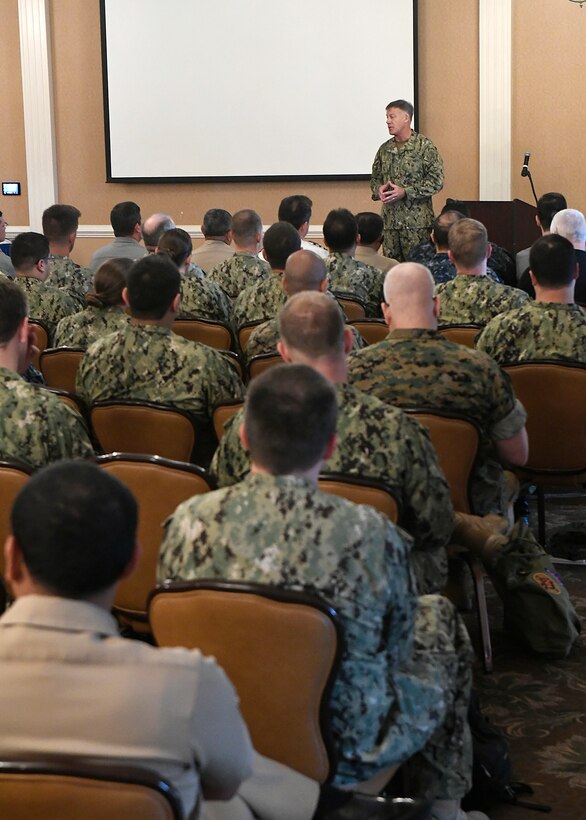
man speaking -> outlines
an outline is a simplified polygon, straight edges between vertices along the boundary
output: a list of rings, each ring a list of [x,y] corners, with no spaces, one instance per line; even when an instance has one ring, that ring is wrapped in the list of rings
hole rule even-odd
[[[412,105],[404,100],[394,100],[386,106],[386,122],[391,138],[380,146],[373,163],[371,182],[372,198],[383,202],[382,214],[384,226],[383,252],[385,256],[403,261],[407,258],[412,248],[429,237],[434,217],[431,197],[442,189],[444,181],[443,161],[435,145],[426,137],[413,131],[411,125],[414,110]]]

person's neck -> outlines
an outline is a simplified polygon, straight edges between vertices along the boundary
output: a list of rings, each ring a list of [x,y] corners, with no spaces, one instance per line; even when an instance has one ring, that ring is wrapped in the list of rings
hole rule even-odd
[[[18,374],[19,364],[19,352],[15,344],[14,345],[12,340],[0,348],[0,367],[10,370]]]
[[[222,242],[228,245],[231,243],[228,240],[225,236],[209,236],[209,235],[204,237],[205,241],[217,241]]]
[[[55,256],[69,257],[69,255],[72,249],[68,241],[58,242],[60,241],[51,241],[49,244],[50,253]]]
[[[258,253],[258,244],[254,243],[249,245],[240,245],[235,242],[234,247],[236,252],[245,253],[249,253],[255,255]]]
[[[456,271],[457,275],[478,276],[486,276],[487,270],[487,265],[486,260],[480,264],[474,267],[470,268],[466,268],[458,267],[456,262]]]
[[[130,323],[138,326],[155,326],[162,327],[169,330],[172,328],[173,321],[175,317],[173,316],[166,315],[161,319],[145,319],[133,317],[131,315]]]
[[[307,479],[317,483],[318,478],[322,465],[321,459],[316,465],[306,470],[288,473],[285,475],[294,477]],[[260,475],[277,477],[276,475],[269,470],[259,465],[252,461],[251,468],[251,473]]]
[[[299,357],[294,363],[306,364],[311,367],[329,381],[334,384],[344,384],[348,382],[348,371],[346,355],[341,353],[340,355],[326,356],[316,359],[311,359],[307,357]]]
[[[535,301],[540,302],[563,304],[574,304],[574,294],[575,284],[573,281],[572,284],[566,287],[557,289],[549,289],[544,287],[540,287],[537,283],[535,286]]]
[[[408,141],[412,135],[413,132],[410,125],[395,135],[395,142],[398,144],[402,144]]]
[[[33,268],[27,271],[23,271],[17,270],[16,272],[17,278],[32,278],[38,280],[42,282],[46,279],[46,275],[42,272],[35,268]]]
[[[416,316],[410,319],[401,318],[397,321],[392,319],[388,326],[391,333],[397,330],[437,330],[437,321],[436,317],[428,318],[421,316]]]

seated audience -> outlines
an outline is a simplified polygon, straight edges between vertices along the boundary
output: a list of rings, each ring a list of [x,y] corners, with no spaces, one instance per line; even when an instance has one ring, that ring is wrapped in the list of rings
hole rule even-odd
[[[574,301],[574,290],[577,274],[575,252],[570,241],[552,232],[541,237],[532,246],[530,256],[530,277],[536,293],[536,301],[530,301],[521,307],[501,314],[490,321],[477,340],[476,347],[492,356],[501,366],[517,362],[544,359],[555,359],[580,362],[586,364],[586,314]]]
[[[473,512],[482,516],[490,514],[506,515],[513,490],[506,478],[503,464],[523,465],[527,459],[528,449],[525,427],[526,413],[514,395],[510,380],[490,357],[483,353],[448,341],[436,330],[440,311],[440,296],[434,296],[433,278],[426,268],[415,263],[405,263],[394,268],[386,275],[383,311],[390,333],[386,339],[352,354],[349,361],[349,380],[352,385],[393,405],[405,408],[419,407],[467,416],[477,423],[481,433],[478,456],[471,478],[471,497]]]
[[[466,218],[455,221],[448,231],[449,259],[454,263],[457,275],[453,280],[438,285],[437,294],[441,299],[440,325],[471,323],[483,326],[492,318],[503,311],[518,307],[528,301],[527,295],[515,288],[495,282],[487,274],[487,261],[491,253],[485,227],[476,220]]]
[[[29,307],[29,314],[33,318],[42,320],[47,326],[51,343],[58,322],[66,316],[72,315],[79,310],[79,299],[64,289],[47,283],[51,263],[49,257],[49,243],[44,235],[32,231],[17,236],[12,243],[12,260],[16,273],[16,283],[26,291]]]
[[[286,196],[280,203],[278,213],[278,220],[288,222],[298,231],[301,239],[301,249],[312,251],[314,253],[324,259],[327,257],[327,250],[321,245],[306,238],[309,230],[313,204],[310,198],[304,194]]]
[[[249,287],[271,276],[270,267],[267,262],[259,258],[258,254],[263,234],[262,220],[257,212],[246,208],[234,214],[232,221],[232,236],[235,250],[234,254],[214,267],[209,273],[208,279],[218,285],[230,299],[234,299],[241,293],[244,288]]]
[[[410,538],[371,507],[321,492],[316,484],[323,462],[334,454],[337,406],[335,387],[311,366],[290,364],[272,368],[250,383],[241,440],[251,456],[251,474],[240,484],[192,498],[179,506],[167,523],[159,564],[159,580],[219,577],[305,589],[325,596],[338,611],[345,633],[345,650],[331,700],[332,727],[340,757],[335,781],[345,783],[368,778],[419,753],[413,768],[428,779],[428,791],[436,800],[432,808],[433,818],[467,818],[459,812],[459,800],[469,789],[471,773],[471,746],[467,716],[471,671],[471,651],[466,631],[450,601],[437,595],[418,597],[409,566]]]
[[[586,305],[586,220],[582,212],[575,209],[563,209],[555,214],[551,223],[551,233],[560,235],[570,241],[574,247],[576,260],[578,267],[578,276],[575,283],[574,300],[581,304]]]
[[[48,278],[48,284],[68,290],[84,305],[85,295],[92,287],[93,275],[91,270],[76,263],[70,258],[70,254],[74,247],[77,235],[81,213],[77,208],[71,205],[56,204],[44,210],[42,218],[43,233],[49,241],[50,255],[50,272]]]
[[[323,226],[325,242],[330,252],[326,260],[326,267],[328,275],[328,286],[333,291],[357,297],[365,304],[368,317],[380,317],[380,304],[382,300],[382,286],[385,275],[378,269],[354,259],[358,236],[358,222],[351,212],[343,207],[329,212]]]
[[[465,217],[458,211],[443,211],[434,221],[431,235],[431,239],[437,252],[424,263],[430,271],[436,285],[454,279],[456,275],[456,267],[449,257],[448,234],[452,225]]]
[[[552,220],[555,214],[559,211],[567,208],[567,204],[566,199],[563,194],[555,192],[549,192],[542,195],[537,202],[537,212],[535,216],[535,223],[543,236],[549,233]],[[528,270],[529,262],[530,246],[516,253],[516,277],[518,282],[518,286],[534,297]]]
[[[114,206],[110,214],[110,219],[115,238],[112,242],[97,249],[94,253],[90,262],[90,269],[95,272],[100,265],[108,259],[121,257],[138,260],[147,255],[148,251],[139,244],[142,237],[141,218],[140,207],[132,201],[124,201]]]
[[[268,229],[264,237],[263,254],[271,269],[271,275],[256,284],[245,288],[236,299],[233,304],[232,318],[234,327],[238,329],[249,322],[262,321],[275,317],[286,300],[286,296],[281,283],[282,275],[288,258],[291,254],[300,249],[301,241],[298,233],[290,223],[281,221],[274,224]]]
[[[285,362],[310,365],[335,385],[338,403],[337,446],[332,456],[324,463],[323,471],[382,480],[396,491],[402,513],[401,524],[414,537],[412,564],[421,594],[440,591],[447,580],[445,547],[451,534],[453,512],[448,487],[427,434],[417,422],[401,411],[347,384],[346,358],[353,342],[334,301],[321,293],[302,292],[290,298],[279,316],[279,351]],[[250,469],[250,459],[242,445],[239,434],[244,412],[239,412],[228,424],[212,462],[212,469],[219,486],[228,486],[244,479]],[[307,256],[310,252],[298,251]]]
[[[228,211],[218,208],[212,208],[205,213],[201,227],[202,232],[205,238],[203,243],[193,251],[192,261],[208,274],[213,267],[231,257],[235,251],[231,248],[232,236],[232,217]]]
[[[126,286],[127,275],[134,262],[125,258],[107,260],[97,270],[94,277],[94,289],[85,295],[86,308],[80,312],[61,319],[57,326],[54,339],[54,347],[63,346],[86,348],[98,338],[125,327],[129,321],[122,296],[123,291]]]
[[[383,221],[381,216],[374,212],[359,212],[356,216],[358,227],[358,234],[355,259],[378,269],[385,273],[392,267],[398,264],[398,260],[392,259],[384,256],[379,252],[383,242]]]
[[[21,376],[29,368],[35,340],[34,328],[28,325],[26,297],[21,288],[15,283],[1,279],[0,284],[0,457],[4,459],[15,459],[26,463],[35,469],[54,461],[69,458],[80,458],[92,456],[93,452],[84,423],[77,413],[51,393],[24,380]]]
[[[164,233],[172,229],[176,228],[175,222],[169,214],[163,213],[154,213],[142,222],[142,239],[149,254],[155,252],[160,240]]]
[[[6,227],[9,225],[1,210],[0,212],[0,273],[5,275],[10,278],[14,278],[15,274],[14,268],[11,261],[10,254],[10,249],[11,245],[7,239],[6,241]]]

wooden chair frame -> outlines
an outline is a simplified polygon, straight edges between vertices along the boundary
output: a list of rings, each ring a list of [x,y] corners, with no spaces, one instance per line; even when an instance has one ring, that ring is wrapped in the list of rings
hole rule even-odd
[[[366,305],[363,300],[351,293],[334,290],[330,291],[343,309],[348,321],[359,320],[366,318],[367,314],[367,310]]]
[[[218,350],[223,350],[236,351],[236,344],[234,334],[232,328],[225,322],[209,320],[202,318],[181,318],[174,320],[171,330],[175,333],[194,342],[204,344]]]
[[[39,368],[45,379],[47,386],[64,390],[70,393],[75,393],[76,387],[76,377],[80,362],[85,352],[83,348],[65,347],[48,348],[41,353],[39,359]]]
[[[355,503],[366,504],[371,506],[388,517],[394,523],[399,523],[401,510],[400,502],[394,489],[389,485],[381,481],[345,474],[324,472],[319,475],[318,483],[321,490],[347,499]]]
[[[247,364],[247,380],[250,381],[271,367],[275,365],[284,363],[279,353],[263,353],[252,357]]]
[[[483,326],[471,323],[441,324],[437,327],[440,334],[450,341],[471,348],[475,348],[475,340],[483,329]]]
[[[244,407],[244,402],[240,400],[232,400],[215,405],[212,412],[212,421],[215,433],[219,442],[223,436],[225,425],[240,409]]]

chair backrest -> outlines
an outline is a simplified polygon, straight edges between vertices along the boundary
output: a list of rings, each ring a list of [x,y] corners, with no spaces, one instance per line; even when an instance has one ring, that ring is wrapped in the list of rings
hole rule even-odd
[[[194,422],[187,413],[171,406],[149,402],[127,401],[120,401],[97,402],[91,406],[89,411],[92,428],[101,448],[104,453],[124,452],[157,455],[177,461],[189,462],[195,442],[196,434]]]
[[[248,381],[249,381],[275,365],[283,363],[283,360],[279,354],[267,353],[263,353],[252,357],[249,361],[247,367]]]
[[[231,329],[227,324],[222,322],[203,319],[176,319],[171,326],[173,332],[195,342],[201,343],[213,348],[223,350],[235,350],[235,345],[234,336]]]
[[[184,814],[179,795],[174,786],[153,772],[139,767],[93,762],[59,756],[59,758],[0,760],[0,817],[12,820],[30,820],[37,818],[68,820],[172,820],[183,820]]]
[[[33,472],[29,465],[13,460],[0,460],[0,467],[0,575],[4,574],[4,558],[3,549],[6,538],[10,532],[10,516],[14,500]]]
[[[547,361],[519,363],[502,368],[511,378],[515,394],[525,407],[528,416],[526,424],[529,442],[529,457],[524,469],[542,472],[580,473],[586,470],[586,365]]]
[[[470,477],[477,457],[480,435],[479,429],[474,421],[466,417],[447,414],[416,408],[405,411],[417,419],[428,431],[442,470],[448,482],[453,506],[456,511],[469,513],[473,512],[471,505],[469,489]]]
[[[366,317],[366,307],[363,301],[358,297],[352,296],[354,295],[335,291],[332,292],[336,299],[343,309],[348,320],[352,321],[364,318]]]
[[[387,325],[383,320],[374,318],[364,318],[351,321],[350,324],[357,330],[368,345],[376,343],[385,339],[389,333],[389,329]]]
[[[446,338],[451,341],[474,349],[474,343],[477,336],[482,331],[482,326],[473,324],[453,324],[453,325],[438,326],[438,331]]]
[[[321,490],[347,499],[358,504],[367,504],[384,514],[394,523],[399,523],[400,507],[399,502],[392,488],[383,482],[372,479],[362,479],[358,477],[332,473],[330,474],[324,473],[319,476],[319,485]]]
[[[243,351],[246,349],[249,339],[252,333],[259,325],[264,323],[265,320],[260,320],[258,321],[248,322],[240,327],[238,331],[238,341],[240,349]]]
[[[223,437],[225,424],[245,405],[242,401],[234,400],[229,402],[219,404],[215,406],[212,412],[212,420],[214,428],[218,441]]]
[[[61,401],[82,416],[83,419],[87,421],[87,407],[81,398],[75,394],[59,388],[51,388],[47,387],[46,390],[56,396]]]
[[[34,354],[32,361],[33,366],[39,370],[40,354],[49,347],[50,341],[50,333],[48,327],[42,320],[30,318],[28,319],[29,325],[34,327],[36,332],[36,340],[35,344],[39,351],[40,352]]]
[[[156,584],[156,574],[160,546],[163,535],[162,525],[166,518],[173,513],[179,504],[195,495],[208,492],[214,487],[211,478],[202,468],[155,457],[133,456],[129,454],[117,454],[98,457],[97,462],[102,469],[114,475],[132,491],[138,503],[138,539],[141,549],[139,562],[133,574],[118,585],[115,603],[115,609],[126,618],[140,622],[147,622],[147,597]]]
[[[214,655],[238,691],[241,709],[257,751],[323,783],[332,776],[335,766],[328,731],[327,707],[341,652],[341,631],[335,614],[329,606],[316,596],[269,586],[219,580],[204,580],[188,583],[168,584],[153,592],[149,604],[149,620],[158,645],[198,648],[206,655]]]
[[[61,348],[48,348],[41,353],[39,361],[39,367],[49,387],[65,390],[75,394],[77,370],[85,351],[79,348],[59,347]]]

